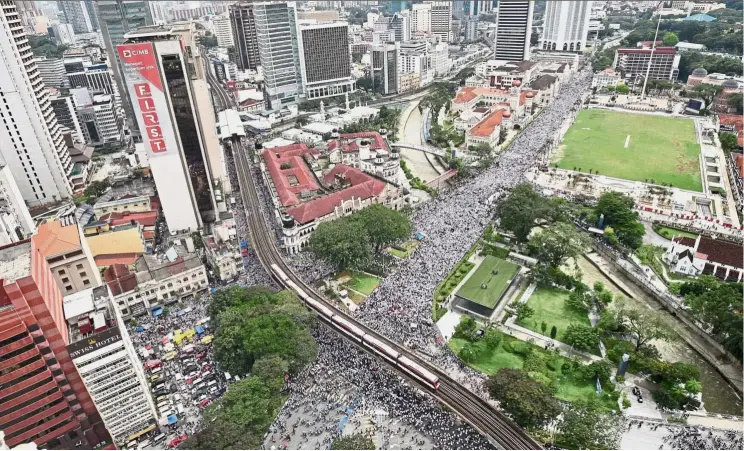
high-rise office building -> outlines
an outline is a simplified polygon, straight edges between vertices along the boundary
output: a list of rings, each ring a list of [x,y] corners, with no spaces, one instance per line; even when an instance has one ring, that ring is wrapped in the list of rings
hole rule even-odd
[[[260,63],[263,70],[265,91],[267,102],[271,109],[279,109],[288,104],[294,103],[302,93],[302,78],[297,40],[296,10],[294,3],[259,2],[253,4]]]
[[[59,124],[72,132],[75,139],[80,142],[84,142],[85,136],[79,121],[73,96],[68,94],[69,95],[59,95],[50,97],[50,101],[56,117]]]
[[[66,348],[71,342],[65,319],[62,294],[55,283],[46,260],[39,253],[37,240],[29,239],[0,248],[0,356],[0,372],[4,375],[0,395],[0,428],[4,433],[5,443],[10,447],[33,442],[39,449],[104,449],[112,444],[111,438],[91,397]]]
[[[64,16],[66,23],[72,25],[75,33],[80,34],[89,33],[94,31],[97,29],[97,25],[94,27],[90,13],[91,7],[88,5],[88,1],[92,4],[91,0],[76,0],[74,1],[59,1],[58,4],[60,9]]]
[[[102,36],[111,67],[125,113],[127,127],[134,141],[141,142],[141,136],[134,112],[133,105],[123,80],[121,65],[116,49],[118,45],[125,42],[125,34],[139,27],[154,24],[150,11],[150,2],[142,0],[98,0],[96,4],[98,9],[97,15]]]
[[[463,13],[464,16],[476,16],[480,14],[489,14],[493,12],[493,0],[466,0],[462,1]]]
[[[242,2],[230,5],[229,10],[230,23],[232,35],[232,39],[235,49],[235,62],[239,70],[255,70],[261,64],[259,61],[259,54],[254,7],[253,3]]]
[[[498,6],[495,46],[495,60],[518,61],[528,60],[530,55],[530,47],[534,2],[527,0],[500,0]]]
[[[117,47],[127,88],[135,106],[135,113],[143,136],[143,140],[168,227],[172,231],[197,231],[205,222],[214,221],[216,207],[213,194],[212,178],[206,156],[203,129],[197,110],[191,69],[204,71],[189,63],[186,46],[173,29],[160,27],[144,27],[127,35],[127,42]],[[195,46],[189,44],[188,51],[197,51]]]
[[[463,25],[465,37],[465,41],[472,41],[476,40],[478,35],[477,31],[478,23],[478,18],[475,16],[468,16],[463,19]]]
[[[410,14],[411,30],[413,32],[431,32],[431,13],[432,5],[428,3],[413,4]]]
[[[0,34],[0,79],[0,115],[3,125],[0,129],[0,164],[10,167],[18,187],[27,203],[32,206],[48,203],[70,197],[71,193],[70,177],[72,170],[71,158],[63,141],[57,121],[49,101],[49,95],[41,78],[14,2],[2,3]]]
[[[371,46],[371,64],[373,88],[381,90],[383,94],[393,94],[398,92],[398,50],[395,43],[386,43],[378,45]]]
[[[320,23],[313,21],[301,21],[298,26],[298,40],[303,88],[303,92],[307,99],[315,99],[327,97],[353,92],[355,87],[354,80],[351,75],[351,64],[350,49],[348,39],[348,23],[344,22]]]
[[[43,15],[39,9],[36,1],[28,0],[17,0],[15,3],[21,18],[24,28],[27,34],[35,33],[36,23],[36,17]]]
[[[37,58],[36,62],[39,73],[46,87],[61,88],[66,86],[67,81],[64,64],[62,58],[53,58],[41,56]]]
[[[648,73],[648,79],[656,79],[672,81],[676,81],[679,73],[679,64],[681,56],[677,51],[675,47],[657,47],[653,49],[631,48],[621,48],[616,50],[612,68],[620,71],[629,84],[635,85],[638,81],[641,83]]]
[[[69,59],[64,61],[66,70],[66,87],[73,88],[89,88],[91,92],[102,94],[114,94],[112,77],[107,64],[92,64],[79,58],[74,59]]]
[[[214,32],[219,47],[234,47],[234,42],[230,16],[222,15],[213,18],[212,20],[214,28]]]
[[[431,33],[442,41],[445,42],[450,42],[452,39],[452,9],[453,3],[449,1],[435,0],[430,0],[425,3],[431,4]]]
[[[389,25],[389,29],[393,31],[395,35],[395,41],[401,42],[405,42],[411,39],[410,15],[410,11],[407,10],[400,13],[395,13],[391,19]]]
[[[35,225],[9,167],[0,165],[0,246],[4,246],[8,244],[23,240],[31,236],[35,229]]]
[[[589,30],[589,24],[592,5],[592,1],[580,1],[576,0],[566,1],[557,1],[553,0],[546,2],[543,25],[543,32],[539,42],[539,47],[543,50],[550,50],[574,52],[582,52],[586,44]]]

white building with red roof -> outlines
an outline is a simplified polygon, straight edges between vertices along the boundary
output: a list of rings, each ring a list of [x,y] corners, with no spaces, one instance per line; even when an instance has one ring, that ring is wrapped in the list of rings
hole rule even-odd
[[[702,274],[713,275],[723,281],[732,282],[741,282],[744,274],[744,248],[739,244],[698,235],[697,238],[679,236],[673,237],[667,250],[663,256],[663,260],[670,266],[671,271],[691,276],[698,276]]]
[[[282,225],[284,247],[290,255],[299,252],[306,246],[312,233],[319,224],[354,212],[374,203],[381,203],[393,209],[401,209],[407,200],[398,185],[389,182],[377,174],[378,161],[383,175],[391,175],[384,172],[385,164],[394,161],[396,173],[399,166],[397,153],[390,152],[384,140],[376,131],[342,135],[337,139],[329,142],[330,154],[322,158],[328,158],[330,170],[321,169],[319,162],[321,156],[319,150],[308,148],[304,143],[264,150],[262,154],[262,173],[272,195],[278,218]]]
[[[496,149],[499,144],[499,139],[502,128],[508,129],[511,119],[511,113],[509,109],[503,108],[499,108],[494,110],[469,130],[466,133],[466,145],[468,148],[484,143],[489,145],[492,149]]]

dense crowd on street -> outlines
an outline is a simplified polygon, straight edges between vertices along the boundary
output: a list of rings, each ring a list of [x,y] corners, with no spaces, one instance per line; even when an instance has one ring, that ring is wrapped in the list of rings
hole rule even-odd
[[[400,423],[397,427],[383,427],[379,445],[385,450],[384,442],[396,441],[401,449],[426,449],[429,437],[438,449],[491,449],[490,444],[467,424],[461,424],[452,414],[444,412],[434,400],[420,391],[373,357],[357,348],[331,331],[324,325],[319,324],[313,333],[319,345],[318,357],[315,363],[288,384],[292,394],[270,429],[266,445],[284,448],[287,443],[291,448],[314,449],[328,449],[333,439],[343,433],[342,421],[323,421],[335,412],[337,417],[350,416],[349,421],[358,425],[362,417],[375,418],[381,412]],[[355,389],[354,397],[339,397],[351,387]],[[422,433],[425,437],[415,437],[414,430]],[[298,411],[303,413],[303,419],[295,418]]]
[[[720,430],[714,430],[693,426],[684,426],[654,422],[639,420],[628,420],[626,432],[634,429],[645,430],[649,432],[660,430],[667,432],[662,438],[663,442],[658,449],[686,450],[693,449],[738,450],[744,449],[744,438],[742,431]]]

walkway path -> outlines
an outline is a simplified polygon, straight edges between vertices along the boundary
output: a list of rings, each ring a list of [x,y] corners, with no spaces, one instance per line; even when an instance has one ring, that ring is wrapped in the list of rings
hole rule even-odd
[[[551,339],[540,334],[515,324],[515,316],[509,318],[505,324],[498,324],[498,329],[507,334],[523,341],[531,342],[536,345],[547,349],[546,346],[551,345],[553,349],[557,349],[560,355],[573,359],[578,358],[584,363],[593,363],[591,362],[602,360],[602,357],[594,355],[577,350],[570,346],[556,340]]]

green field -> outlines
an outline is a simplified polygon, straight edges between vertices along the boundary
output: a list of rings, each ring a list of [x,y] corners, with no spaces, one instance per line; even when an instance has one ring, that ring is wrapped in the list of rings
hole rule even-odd
[[[697,239],[697,234],[683,230],[675,228],[663,226],[655,226],[654,229],[658,234],[667,239],[671,240],[673,236],[677,236],[688,237],[693,239]]]
[[[534,315],[520,322],[517,324],[538,333],[542,333],[541,328],[542,321],[547,324],[546,335],[549,335],[552,327],[556,325],[557,331],[556,340],[562,341],[563,335],[570,324],[575,323],[590,325],[590,322],[587,313],[578,312],[568,308],[565,303],[569,296],[568,290],[549,288],[544,288],[540,287],[535,290],[528,300],[526,304],[534,310]]]
[[[702,186],[699,164],[700,147],[696,139],[695,125],[692,120],[651,115],[633,114],[595,109],[580,111],[575,122],[568,131],[556,156],[558,167],[571,170],[580,168],[581,172],[599,171],[599,174],[628,180],[661,183],[670,183],[675,187],[702,192]],[[624,144],[629,135],[630,139],[627,149]]]
[[[352,271],[350,275],[352,278],[347,283],[348,287],[367,296],[371,294],[376,289],[380,282],[380,279],[372,275],[355,271]]]
[[[518,272],[519,266],[499,258],[488,255],[477,268],[474,274],[471,275],[458,291],[456,295],[489,308],[493,308],[506,290],[508,286],[508,281],[512,279]],[[480,288],[483,283],[487,285],[486,289]],[[493,270],[497,270],[497,274],[493,274]]]

